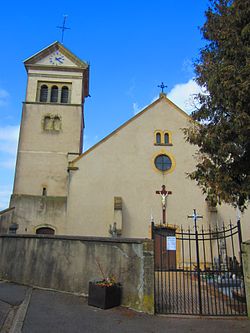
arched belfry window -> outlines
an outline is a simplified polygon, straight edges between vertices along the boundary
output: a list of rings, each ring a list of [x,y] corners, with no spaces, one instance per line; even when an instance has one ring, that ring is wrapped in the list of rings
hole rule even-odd
[[[161,133],[157,132],[156,135],[156,144],[161,144]]]
[[[38,85],[37,92],[36,101],[44,103],[53,103],[70,104],[71,94],[72,88],[72,83],[70,82],[64,83],[66,82],[42,82],[38,81]]]
[[[51,96],[50,101],[56,103],[58,100],[58,87],[56,86],[52,86],[51,91]]]
[[[69,90],[68,87],[64,86],[63,85],[61,92],[61,103],[68,103]]]
[[[170,142],[169,137],[169,133],[165,133],[164,136],[164,144],[169,144]]]
[[[40,102],[47,102],[48,94],[48,86],[46,85],[42,85],[40,89]]]

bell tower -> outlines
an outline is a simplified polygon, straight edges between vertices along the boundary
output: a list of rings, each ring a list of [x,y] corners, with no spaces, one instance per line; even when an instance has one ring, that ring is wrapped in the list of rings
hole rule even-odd
[[[10,205],[15,207],[14,222],[18,224],[18,233],[39,233],[40,230],[50,229],[57,233],[63,233],[66,221],[66,211],[68,187],[68,162],[82,152],[82,144],[84,124],[84,100],[89,94],[89,65],[77,57],[58,41],[54,43],[24,61],[28,78],[27,83],[26,96],[23,107],[13,192]]]

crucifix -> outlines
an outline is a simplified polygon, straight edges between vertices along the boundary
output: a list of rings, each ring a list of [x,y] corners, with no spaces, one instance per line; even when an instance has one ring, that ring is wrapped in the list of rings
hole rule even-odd
[[[64,15],[63,25],[62,26],[58,26],[56,27],[62,30],[62,36],[61,43],[63,44],[64,35],[64,31],[68,29],[71,29],[65,26],[65,25],[67,17],[67,15]]]
[[[164,93],[164,88],[167,88],[167,85],[164,85],[163,81],[160,86],[159,84],[157,87],[161,88],[162,91],[160,92]]]
[[[171,191],[167,191],[165,185],[162,185],[162,190],[160,191],[156,191],[156,194],[160,194],[162,199],[162,214],[163,224],[166,224],[166,199],[168,195],[172,194],[172,192]]]

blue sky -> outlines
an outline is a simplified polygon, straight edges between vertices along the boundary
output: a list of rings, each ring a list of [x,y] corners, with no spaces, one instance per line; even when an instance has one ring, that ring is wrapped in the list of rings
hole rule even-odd
[[[60,30],[55,27],[62,24],[64,14],[68,14],[67,25],[72,29],[65,31],[64,45],[80,58],[90,63],[90,97],[85,101],[85,126],[84,145],[85,151],[154,100],[158,95],[160,90],[156,87],[163,81],[168,87],[166,91],[170,99],[188,112],[190,111],[189,96],[199,90],[193,79],[194,75],[192,65],[193,61],[198,57],[200,48],[204,45],[199,28],[204,22],[204,12],[208,5],[208,0],[165,0],[146,1],[140,0],[52,1],[45,0],[41,2],[27,1],[5,1],[1,3],[0,22],[1,39],[0,68],[0,210],[8,207],[9,197],[12,191],[17,144],[19,127],[26,86],[26,73],[22,61],[57,40],[61,40]]]

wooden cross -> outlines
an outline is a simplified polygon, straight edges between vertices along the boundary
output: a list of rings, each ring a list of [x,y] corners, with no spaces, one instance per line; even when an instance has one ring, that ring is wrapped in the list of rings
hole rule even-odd
[[[171,191],[167,191],[165,185],[162,185],[162,190],[160,191],[156,191],[156,194],[160,194],[162,198],[162,212],[163,224],[166,224],[166,199],[168,195],[172,194],[172,192]]]

